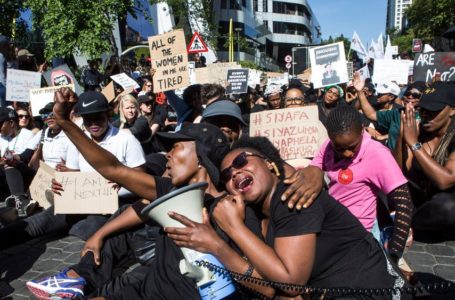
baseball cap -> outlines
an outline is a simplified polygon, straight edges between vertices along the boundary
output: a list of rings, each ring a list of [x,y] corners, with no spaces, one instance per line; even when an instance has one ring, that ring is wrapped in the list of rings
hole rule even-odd
[[[426,82],[422,81],[417,81],[407,86],[406,91],[409,91],[413,89],[417,89],[418,91],[423,92],[426,90],[427,86]]]
[[[48,114],[52,112],[53,112],[53,110],[54,102],[50,102],[48,103],[44,106],[44,107],[39,110],[39,114],[41,115]]]
[[[11,120],[17,118],[16,112],[12,109],[4,107],[0,107],[0,122],[5,122],[3,121]]]
[[[83,115],[101,112],[109,111],[109,107],[108,102],[106,98],[102,93],[94,91],[88,91],[81,94],[77,103],[76,107],[78,115]]]
[[[157,141],[163,146],[166,151],[170,151],[172,147],[176,142],[183,141],[196,141],[196,153],[201,163],[206,169],[212,181],[215,185],[218,185],[220,181],[220,172],[219,170],[222,160],[229,151],[231,149],[227,139],[222,131],[217,127],[211,124],[203,123],[188,123],[183,126],[179,132],[160,132],[156,133]]]
[[[201,121],[205,121],[203,120],[210,117],[221,116],[229,116],[234,118],[238,120],[242,125],[247,126],[246,122],[243,120],[241,111],[240,107],[236,104],[229,100],[218,100],[210,104],[209,104],[203,112]]]
[[[26,49],[22,49],[18,51],[17,55],[18,57],[23,56],[35,56],[29,52],[30,51]]]
[[[452,84],[439,84],[428,87],[423,93],[418,105],[419,107],[429,111],[439,111],[443,109],[447,106],[455,107],[455,86]]]
[[[388,82],[390,83],[380,83],[377,85],[376,92],[379,94],[392,94],[396,96],[398,96],[399,95],[401,91],[400,87],[396,84],[392,82]]]
[[[143,103],[154,101],[155,99],[154,95],[151,93],[145,93],[147,94],[143,94],[137,97],[137,100],[139,105]]]

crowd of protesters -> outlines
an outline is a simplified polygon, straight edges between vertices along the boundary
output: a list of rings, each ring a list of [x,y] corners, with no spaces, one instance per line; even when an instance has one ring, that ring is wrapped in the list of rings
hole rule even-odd
[[[200,297],[194,280],[179,273],[179,262],[183,257],[179,246],[213,254],[231,271],[243,274],[236,282],[237,289],[233,297],[252,297],[256,293],[271,297],[292,298],[309,291],[287,288],[283,285],[264,285],[247,279],[254,277],[276,282],[325,288],[405,288],[412,284],[412,273],[400,269],[403,254],[412,242],[414,230],[448,233],[455,228],[455,84],[435,80],[430,83],[409,81],[407,85],[399,85],[394,82],[375,84],[354,72],[351,82],[315,89],[311,82],[291,78],[287,85],[266,84],[249,87],[246,94],[226,95],[225,87],[218,84],[194,84],[186,87],[182,94],[172,91],[155,94],[149,60],[127,61],[112,57],[102,75],[98,60],[92,60],[80,76],[84,92],[78,96],[68,88],[57,90],[54,100],[39,111],[40,116],[33,116],[27,103],[5,101],[6,68],[43,72],[45,67],[37,66],[28,50],[20,49],[14,54],[6,37],[0,36],[0,186],[5,207],[0,210],[0,248],[4,249],[59,230],[86,240],[80,262],[53,276],[28,282],[27,286],[34,295],[42,299],[76,298],[111,299],[194,299]],[[44,209],[27,192],[41,161],[59,172],[97,172],[111,182],[119,197],[119,210],[111,215],[54,214],[54,206]],[[258,111],[315,106],[318,112],[318,150],[315,157],[306,157],[300,167],[295,168],[282,159],[278,150],[265,137],[249,137],[249,117]],[[202,224],[170,211],[170,216],[186,226],[182,228],[163,228],[142,216],[140,211],[151,202],[175,189],[197,182],[207,182]],[[115,83],[115,98],[110,102],[101,91],[108,83],[110,76],[123,72],[136,80],[140,87],[127,92]],[[344,295],[347,299],[410,299],[410,295],[398,291],[394,294]],[[114,276],[114,268],[132,254],[135,258],[130,264],[139,263],[129,272]],[[49,201],[65,191],[63,185],[54,178],[45,194]],[[197,67],[206,67],[205,60],[197,55]]]

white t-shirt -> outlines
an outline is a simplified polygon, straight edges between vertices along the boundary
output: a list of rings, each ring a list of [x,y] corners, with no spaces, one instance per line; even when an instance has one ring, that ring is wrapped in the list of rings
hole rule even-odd
[[[27,129],[24,128],[20,130],[18,135],[13,138],[0,136],[0,157],[3,157],[7,149],[8,150],[9,150],[16,154],[20,154],[25,150],[27,149],[27,146],[31,139],[33,138],[34,134],[33,132]]]
[[[45,135],[43,142],[43,146],[42,151],[43,155],[43,159],[46,164],[53,168],[59,163],[60,163],[62,159],[66,161],[68,149],[71,142],[63,131],[60,131],[56,136],[52,137],[48,136],[50,128],[46,128]],[[36,150],[39,144],[42,133],[41,129],[28,144],[27,148],[34,150]]]
[[[98,145],[111,153],[123,164],[132,168],[140,166],[145,163],[145,156],[139,141],[130,133],[111,126],[109,124],[108,132],[102,141]],[[75,146],[71,143],[68,149],[66,165],[69,169],[78,169],[82,172],[88,172],[95,171],[80,153]],[[89,132],[85,133],[89,136]]]

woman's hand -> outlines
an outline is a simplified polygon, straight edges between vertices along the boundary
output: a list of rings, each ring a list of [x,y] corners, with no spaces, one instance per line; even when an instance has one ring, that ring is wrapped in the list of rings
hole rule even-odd
[[[198,223],[191,220],[186,217],[175,212],[170,212],[168,213],[170,217],[186,226],[187,227],[165,227],[164,230],[171,239],[179,246],[188,248],[205,253],[215,253],[223,243],[220,237],[216,233],[210,223],[208,214],[206,209],[204,208],[202,213],[203,217],[202,223]]]
[[[401,115],[401,122],[403,125],[403,137],[407,145],[410,146],[415,145],[418,141],[418,136],[419,134],[417,125],[415,117],[415,111],[413,107],[409,102],[406,106],[404,113],[402,110]]]
[[[82,251],[81,252],[81,257],[85,256],[88,252],[92,252],[94,257],[94,261],[97,266],[101,265],[101,260],[100,253],[104,243],[103,239],[98,237],[95,232],[95,234],[90,237],[86,242]]]
[[[353,85],[355,89],[359,92],[363,89],[365,85],[365,81],[363,80],[362,79],[359,72],[358,71],[354,73],[353,78]]]
[[[66,161],[62,158],[61,157],[61,162],[56,165],[55,170],[59,172],[69,172],[70,170],[66,165]]]
[[[51,182],[51,189],[53,193],[61,196],[61,192],[65,191],[64,190],[61,184],[53,178]]]
[[[239,226],[244,226],[245,214],[245,205],[242,199],[229,195],[227,195],[221,200],[217,203],[214,209],[213,214],[214,219],[219,227],[229,235],[239,228]]]
[[[293,173],[290,177],[285,179],[284,183],[290,185],[283,194],[281,200],[284,201],[288,201],[288,206],[291,210],[295,207],[298,211],[302,208],[308,208],[314,201],[322,190],[323,182],[323,175],[322,171],[318,168],[313,166],[309,166],[305,168],[297,171]]]

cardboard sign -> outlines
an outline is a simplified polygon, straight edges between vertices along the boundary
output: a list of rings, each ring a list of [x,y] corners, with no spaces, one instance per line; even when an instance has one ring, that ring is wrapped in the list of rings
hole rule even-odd
[[[24,71],[20,70],[12,69],[7,69],[6,88],[6,101],[29,102],[30,100],[30,90],[32,89],[41,88],[41,73],[37,72]]]
[[[414,64],[413,75],[415,81],[420,81],[431,82],[436,73],[441,73],[441,81],[455,81],[455,52],[435,52],[431,53],[423,53],[419,54],[415,57]]]
[[[193,36],[188,46],[187,52],[190,53],[208,52],[208,48],[201,37],[197,31],[196,31]]]
[[[184,32],[180,29],[161,35],[149,37],[149,45],[152,62],[152,68],[156,70],[153,79],[154,92],[156,93],[180,88],[188,86],[190,81],[188,67],[188,60]]]
[[[55,175],[55,179],[62,184],[64,191],[59,195],[55,195],[55,213],[64,214],[110,214],[114,212],[118,209],[118,195],[109,182],[99,174],[95,172],[57,172]]]
[[[314,105],[304,107],[273,110],[260,112],[251,114],[250,119],[250,136],[262,136],[268,138],[280,152],[280,156],[285,160],[301,159],[315,156],[317,152],[318,148],[319,131],[318,124],[318,107]]]
[[[35,116],[39,116],[39,110],[43,108],[47,104],[54,101],[54,95],[57,90],[63,87],[67,87],[73,90],[74,92],[75,87],[71,84],[72,85],[59,86],[36,89],[34,89],[30,90],[30,104],[32,111],[32,115]]]
[[[247,69],[232,69],[227,71],[227,79],[228,85],[226,89],[226,94],[237,94],[246,93],[248,89],[248,78],[249,70]]]
[[[32,199],[38,202],[40,206],[46,209],[53,205],[53,201],[54,195],[51,189],[51,182],[55,174],[57,172],[45,163],[46,162],[41,161],[39,163],[39,168],[30,186],[30,194]]]
[[[283,73],[280,73],[280,76],[273,77],[269,77],[267,81],[267,85],[276,85],[281,86],[290,84],[289,83],[289,76],[287,72]]]
[[[400,60],[380,59],[376,59],[374,63],[373,80],[374,83],[385,83],[394,81],[398,84],[407,84],[408,80],[409,72],[409,60]]]
[[[423,43],[421,39],[413,39],[412,44],[412,51],[413,53],[422,52],[423,48]]]
[[[133,79],[124,73],[119,73],[121,74],[118,74],[110,76],[111,79],[117,83],[125,90],[140,88],[139,84]]]
[[[227,73],[229,69],[237,69],[242,67],[235,62],[233,63],[218,63],[210,64],[205,68],[197,68],[194,70],[197,83],[202,84],[208,83],[219,84],[225,87],[227,86],[226,81],[227,77]]]
[[[312,73],[312,81],[314,85],[314,88],[318,88],[331,85],[348,82],[349,80],[344,48],[343,42],[310,48],[309,50]]]
[[[64,64],[55,68],[44,73],[43,75],[45,79],[49,86],[53,87],[54,86],[64,86],[72,84],[74,85],[74,90],[77,95],[80,95],[83,91],[83,90],[77,81],[75,76],[66,64]]]
[[[115,94],[114,85],[112,81],[109,84],[104,87],[102,91],[101,91],[108,101],[109,103],[115,99]]]

